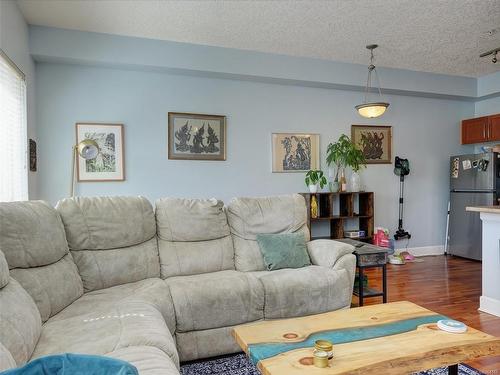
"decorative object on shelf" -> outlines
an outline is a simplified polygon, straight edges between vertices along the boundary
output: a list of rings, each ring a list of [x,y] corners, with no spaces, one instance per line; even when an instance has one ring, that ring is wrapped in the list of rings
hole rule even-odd
[[[392,160],[391,152],[392,140],[392,127],[390,126],[353,125],[351,127],[351,139],[354,144],[362,153],[365,159],[364,164],[391,164]]]
[[[220,115],[168,112],[168,159],[179,160],[201,160],[222,161],[226,160],[226,117]]]
[[[389,105],[388,102],[383,101],[380,80],[374,64],[373,65],[374,57],[373,50],[379,46],[375,44],[365,46],[370,52],[370,64],[368,67],[368,76],[366,86],[365,88],[364,101],[362,104],[355,106],[355,108],[361,116],[368,118],[374,118],[382,116],[385,112]],[[379,101],[369,101],[367,96],[371,93],[372,88],[371,84],[372,74],[374,74],[378,85]]]
[[[309,170],[314,170],[319,168],[319,134],[285,133],[272,133],[272,172],[305,172]]]
[[[339,191],[340,189],[339,182],[337,181],[330,181],[329,184],[329,190],[334,193]]]
[[[30,164],[29,162],[31,172],[36,172],[37,170],[37,147],[36,143],[33,139],[29,139],[29,158]]]
[[[310,212],[311,218],[318,218],[319,216],[317,200],[315,196],[312,196],[311,199],[310,208]]]
[[[322,190],[324,188],[323,187],[327,185],[327,181],[325,176],[324,175],[323,171],[319,170],[309,170],[306,174],[305,180],[305,184],[309,187],[309,191],[312,193],[316,193],[319,185]]]
[[[90,181],[94,182],[105,181],[125,181],[124,166],[124,133],[122,124],[96,123],[76,123],[76,146],[74,146],[73,156],[76,160],[77,180],[80,182]]]
[[[346,192],[347,190],[347,180],[345,174],[345,168],[342,168],[340,171],[339,184],[341,193],[342,192]]]
[[[331,186],[337,188],[337,191],[347,191],[347,181],[345,175],[345,168],[350,167],[357,172],[363,167],[365,166],[365,158],[362,152],[356,146],[347,135],[343,134],[339,137],[337,142],[328,144],[326,161],[329,166],[335,165],[336,171],[334,182],[338,184],[338,186]]]

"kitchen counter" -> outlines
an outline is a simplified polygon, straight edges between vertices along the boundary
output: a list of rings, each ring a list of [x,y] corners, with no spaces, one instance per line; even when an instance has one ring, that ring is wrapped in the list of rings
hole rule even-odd
[[[482,294],[480,298],[480,305],[479,310],[500,317],[500,222],[500,206],[481,206],[477,207],[467,207],[466,211],[479,212],[482,223]]]
[[[498,205],[494,206],[482,206],[470,207],[466,207],[466,211],[477,212],[483,212],[496,214],[500,214],[500,206]]]

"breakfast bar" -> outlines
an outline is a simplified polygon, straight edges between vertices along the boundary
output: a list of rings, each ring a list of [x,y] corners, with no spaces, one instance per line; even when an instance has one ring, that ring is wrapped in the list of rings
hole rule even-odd
[[[482,206],[478,207],[467,207],[467,211],[479,212],[482,223],[482,294],[480,298],[480,305],[479,310],[500,317],[500,222],[500,206]]]

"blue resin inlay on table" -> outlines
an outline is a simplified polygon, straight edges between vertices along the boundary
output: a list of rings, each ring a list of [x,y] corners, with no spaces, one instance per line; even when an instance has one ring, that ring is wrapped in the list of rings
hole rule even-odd
[[[268,343],[252,344],[248,345],[248,353],[251,360],[255,365],[262,360],[293,350],[305,348],[313,348],[316,340],[321,339],[325,339],[331,341],[334,345],[394,335],[412,331],[417,329],[417,327],[423,324],[435,323],[442,319],[449,319],[445,316],[437,315],[428,316],[398,321],[379,325],[349,328],[319,332],[309,335],[305,340],[298,342]]]

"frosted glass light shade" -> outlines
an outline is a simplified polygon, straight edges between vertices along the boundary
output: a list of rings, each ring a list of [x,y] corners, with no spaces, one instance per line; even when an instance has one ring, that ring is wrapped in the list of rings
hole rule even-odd
[[[389,103],[381,102],[376,102],[372,103],[366,103],[355,106],[355,108],[361,116],[365,117],[366,118],[375,118],[380,116],[384,114],[386,110],[389,105]]]

